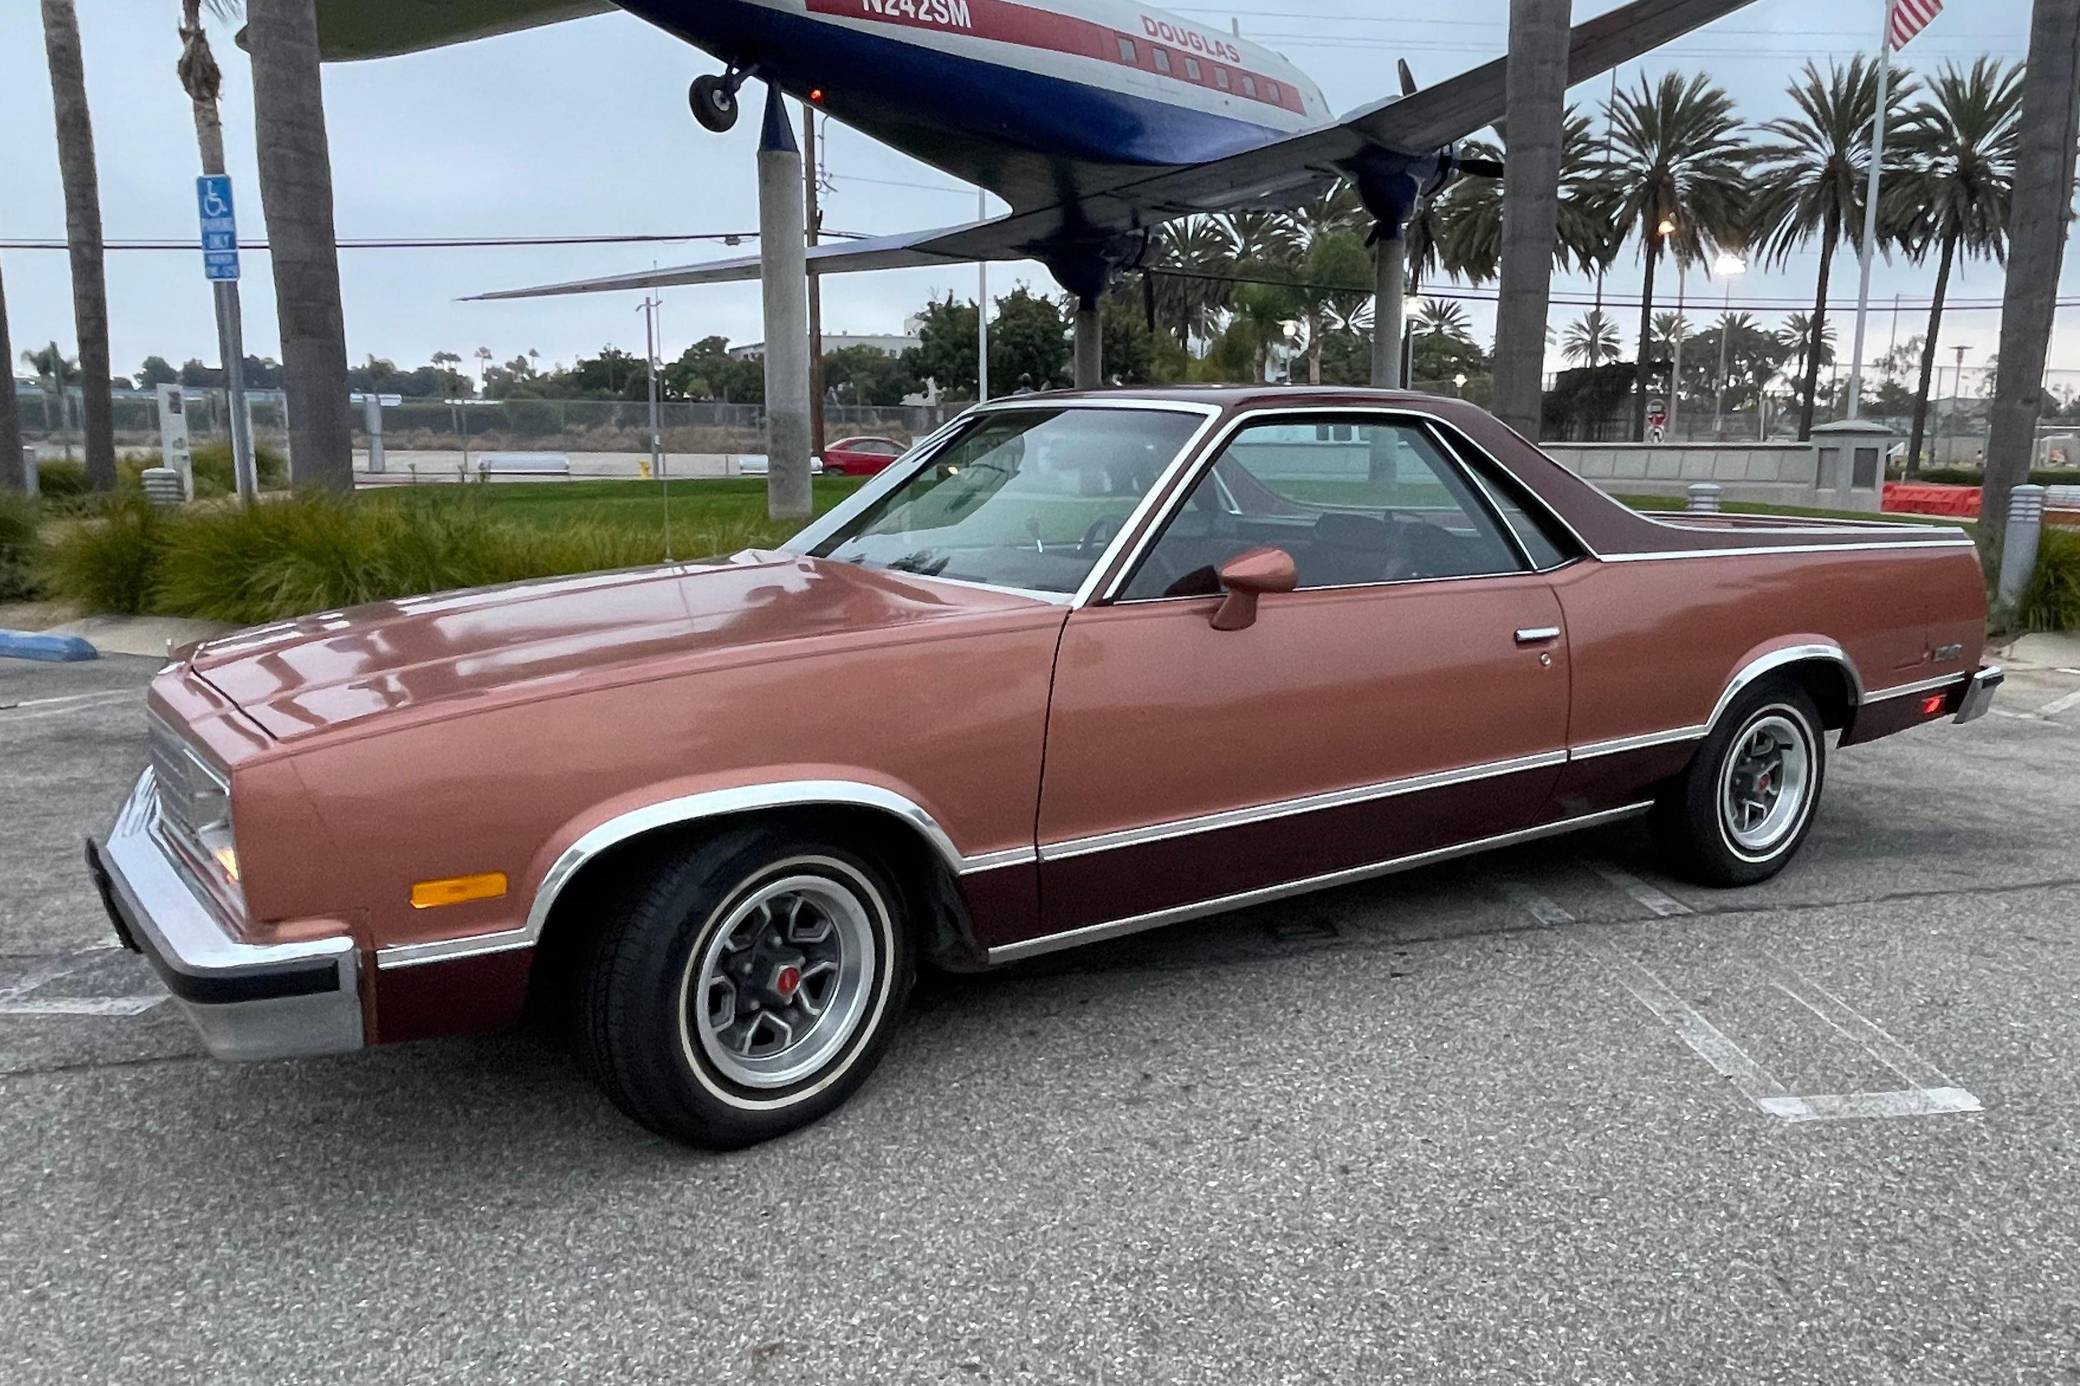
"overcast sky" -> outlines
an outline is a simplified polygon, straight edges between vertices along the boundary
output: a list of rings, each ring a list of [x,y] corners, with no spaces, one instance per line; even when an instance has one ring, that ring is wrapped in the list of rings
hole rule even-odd
[[[422,55],[328,68],[325,86],[341,238],[734,232],[755,227],[755,118],[720,138],[697,128],[684,105],[687,80],[717,63],[632,17],[614,14]],[[492,305],[455,302],[469,292],[700,260],[730,252],[699,246],[342,251],[349,354],[418,364],[440,348],[468,356],[481,344],[505,359],[534,347],[547,364],[613,344],[642,349],[638,293]],[[196,154],[188,105],[174,75],[177,6],[170,0],[79,0],[108,238],[193,238]],[[1196,20],[1241,26],[1312,72],[1338,108],[1356,107],[1392,90],[1395,56],[1432,81],[1502,52],[1508,0],[1460,0],[1440,19],[1433,0],[1241,0],[1240,6],[1177,6]],[[1784,112],[1783,87],[1800,62],[1872,50],[1882,0],[1765,0],[1621,72],[1622,82],[1670,68],[1710,70],[1753,121]],[[0,5],[0,240],[63,238],[64,224],[48,79],[36,6]],[[147,354],[216,360],[208,297],[197,252],[111,251],[109,277],[115,369],[130,373]],[[874,234],[959,222],[974,216],[975,192],[836,125],[828,146],[829,227]],[[933,293],[975,294],[973,270],[934,269],[839,277],[825,282],[827,331],[891,333]],[[14,347],[74,341],[66,262],[62,252],[1,250]],[[2029,0],[1976,0],[1954,4],[1905,51],[1909,65],[2026,52]],[[668,352],[709,333],[744,341],[762,338],[755,285],[670,290],[665,324]],[[225,24],[212,32],[224,74],[224,120],[246,236],[263,235],[254,165],[249,71]],[[1961,305],[2000,298],[2000,271],[1974,263],[1957,275],[1943,341],[1968,346],[1968,365],[1996,349],[1999,314]],[[1768,300],[1767,322],[1810,299],[1817,256],[1806,252],[1780,271],[1750,274],[1735,284],[1735,299]],[[247,345],[255,355],[278,353],[266,257],[247,254]],[[1878,266],[1873,353],[1893,340],[1892,297],[1926,295],[1933,269]],[[2080,307],[2061,311],[2051,365],[2080,373]],[[1044,270],[1026,265],[993,267],[995,293],[1022,279],[1052,290]],[[1692,317],[1712,317],[1723,289],[1691,276]],[[1636,293],[1640,267],[1629,251],[1610,276],[1612,293]],[[2061,294],[2080,298],[2080,254],[2068,253]],[[1837,261],[1836,296],[1854,295],[1853,259]],[[1921,331],[1921,312],[1899,313],[1899,340]],[[1607,81],[1571,93],[1585,105],[1601,104]],[[1492,310],[1470,304],[1481,337],[1492,333]],[[1562,278],[1555,292],[1587,291],[1588,281]],[[1657,295],[1672,304],[1677,287],[1665,272]],[[1555,307],[1556,330],[1583,310]],[[1610,6],[1588,0],[1576,19]]]

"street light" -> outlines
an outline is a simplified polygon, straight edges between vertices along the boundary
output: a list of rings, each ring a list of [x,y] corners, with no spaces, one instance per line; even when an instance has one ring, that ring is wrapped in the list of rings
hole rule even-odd
[[[1719,437],[1723,428],[1723,407],[1725,387],[1729,369],[1728,342],[1730,322],[1730,302],[1733,280],[1746,272],[1747,264],[1741,257],[1723,252],[1714,262],[1712,272],[1726,281],[1725,302],[1722,318],[1721,346],[1715,393],[1714,437]]]
[[[1465,387],[1468,382],[1469,378],[1463,371],[1452,377],[1459,397],[1463,399]]]

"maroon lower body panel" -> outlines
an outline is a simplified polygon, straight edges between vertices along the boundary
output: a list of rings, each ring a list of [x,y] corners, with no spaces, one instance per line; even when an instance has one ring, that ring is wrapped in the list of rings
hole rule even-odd
[[[537,952],[531,947],[398,968],[374,968],[370,1043],[390,1043],[501,1030],[518,1023],[525,1005],[530,970]]]
[[[1961,680],[1952,687],[1895,697],[1863,705],[1856,710],[1840,741],[1841,746],[1862,744],[1924,724],[1953,716],[1959,711],[1970,680]]]
[[[974,940],[986,950],[1033,936],[1038,912],[1038,870],[1030,863],[962,876],[958,882],[969,913]]]
[[[1555,793],[1555,817],[1572,818],[1628,806],[1653,797],[1664,784],[1683,772],[1703,742],[1701,738],[1573,761],[1564,770]]]
[[[1462,784],[1047,861],[1040,867],[1044,932],[1051,934],[1194,904],[1436,850],[1523,829],[1545,819],[1556,770],[1544,768]]]

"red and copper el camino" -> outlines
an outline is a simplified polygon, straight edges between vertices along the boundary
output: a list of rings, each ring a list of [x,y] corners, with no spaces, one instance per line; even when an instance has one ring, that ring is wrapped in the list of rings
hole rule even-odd
[[[391,602],[264,627],[202,646],[161,673],[150,690],[152,762],[91,862],[124,940],[147,954],[219,1056],[299,1056],[508,1026],[534,1001],[566,1007],[588,1064],[616,1104],[660,1133],[719,1147],[765,1139],[829,1111],[865,1078],[899,1022],[918,963],[973,970],[1535,838],[1650,814],[1675,871],[1731,887],[1780,871],[1811,827],[1829,750],[1986,709],[2001,674],[1981,664],[1985,594],[1973,544],[1954,529],[1713,517],[1646,518],[1604,497],[1474,407],[1424,396],[1356,391],[1252,390],[1026,397],[971,411],[776,552]]]

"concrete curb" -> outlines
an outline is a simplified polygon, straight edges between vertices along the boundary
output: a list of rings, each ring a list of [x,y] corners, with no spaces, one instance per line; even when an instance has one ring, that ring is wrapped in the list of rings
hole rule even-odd
[[[92,644],[76,636],[9,630],[0,630],[0,657],[15,658],[47,662],[78,662],[99,658],[99,652]]]

